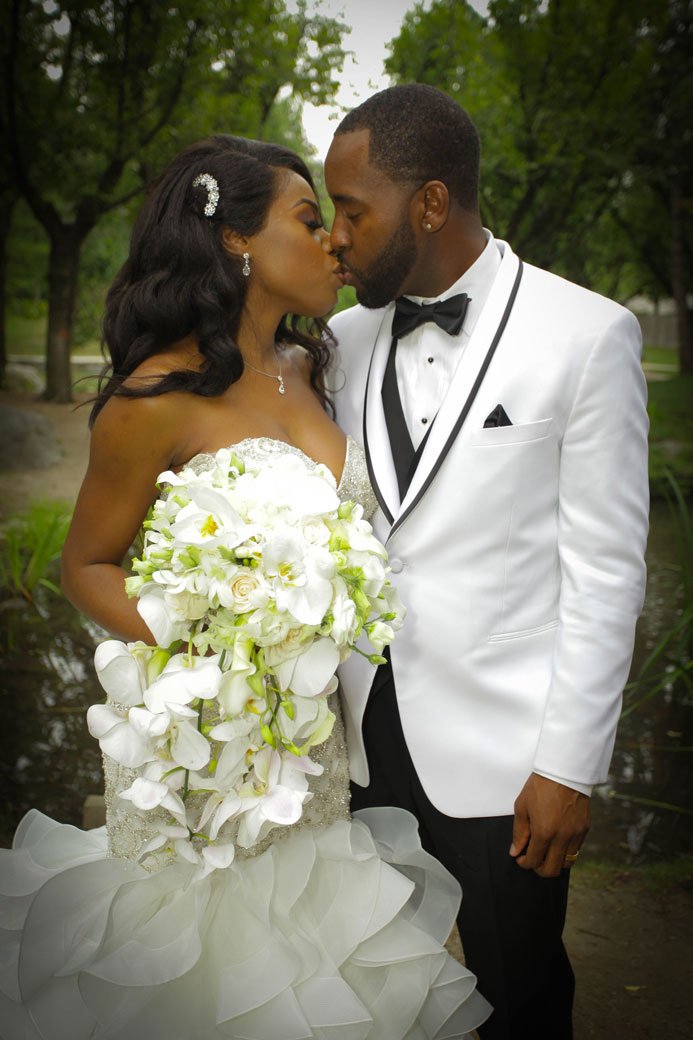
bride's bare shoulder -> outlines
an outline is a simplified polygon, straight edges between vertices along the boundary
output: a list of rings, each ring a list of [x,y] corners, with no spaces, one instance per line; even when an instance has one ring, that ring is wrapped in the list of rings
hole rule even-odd
[[[130,396],[126,393],[115,392],[106,402],[96,418],[92,430],[92,451],[106,449],[110,454],[116,447],[119,454],[131,451],[136,454],[145,451],[163,459],[173,458],[176,454],[182,434],[187,425],[185,418],[188,408],[189,393],[174,390],[157,394],[150,392],[174,367],[167,370],[160,364],[151,364],[152,359],[143,364],[125,380],[123,386],[126,391],[144,391],[144,395]]]
[[[151,436],[157,441],[164,440],[170,442],[172,432],[180,429],[182,414],[185,410],[188,394],[178,389],[156,394],[156,386],[167,376],[176,371],[195,371],[199,366],[199,353],[194,349],[175,346],[146,359],[129,374],[122,385],[126,393],[114,393],[105,404],[94,423],[94,433],[108,436],[121,435],[129,440]],[[130,396],[133,391],[137,396]]]

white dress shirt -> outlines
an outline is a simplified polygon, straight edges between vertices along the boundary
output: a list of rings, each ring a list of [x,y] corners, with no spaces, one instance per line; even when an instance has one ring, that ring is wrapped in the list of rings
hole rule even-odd
[[[404,414],[414,447],[417,448],[428,430],[444,398],[453,376],[483,308],[501,263],[501,255],[491,234],[487,231],[487,245],[475,262],[452,286],[436,298],[407,297],[418,304],[428,304],[449,298],[464,292],[470,297],[461,332],[456,336],[451,336],[432,322],[425,323],[398,341],[396,364],[397,381]]]
[[[501,255],[492,235],[485,229],[487,244],[480,256],[458,280],[437,298],[407,297],[418,304],[430,304],[463,293],[468,293],[469,301],[462,328],[458,336],[451,336],[432,322],[426,322],[398,341],[396,360],[397,383],[403,410],[414,448],[418,448],[440,408],[461,357],[470,339],[501,264]],[[542,772],[539,774],[587,795],[591,795],[592,785],[584,785]]]

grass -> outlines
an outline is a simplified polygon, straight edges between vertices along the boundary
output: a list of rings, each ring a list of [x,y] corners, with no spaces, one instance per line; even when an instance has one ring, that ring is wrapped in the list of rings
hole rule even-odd
[[[649,396],[648,411],[651,423],[650,436],[650,479],[653,495],[663,497],[667,486],[666,471],[670,470],[688,497],[693,490],[693,391],[693,375],[676,375],[669,379],[651,382],[648,387]]]
[[[5,594],[19,594],[30,603],[34,603],[36,591],[41,587],[59,595],[61,591],[49,576],[60,556],[71,518],[72,507],[61,501],[37,502],[23,512],[10,519],[0,534],[0,587]]]
[[[586,850],[585,858],[580,860],[580,867],[572,872],[571,883],[579,887],[592,888],[607,888],[632,879],[640,880],[653,895],[664,894],[672,889],[680,886],[688,888],[693,880],[693,856],[682,855],[673,859],[627,867],[616,863],[591,858]]]
[[[8,314],[6,321],[6,331],[7,353],[11,355],[44,355],[47,323],[47,317],[29,318]],[[101,355],[100,344],[97,339],[93,339],[72,348],[72,353],[77,356],[90,355]]]
[[[669,365],[678,370],[678,351],[674,348],[670,348],[651,346],[645,346],[643,352],[643,361],[650,364]]]

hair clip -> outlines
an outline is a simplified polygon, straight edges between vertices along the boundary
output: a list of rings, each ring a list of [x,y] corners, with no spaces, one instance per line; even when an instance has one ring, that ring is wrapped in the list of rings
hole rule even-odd
[[[206,188],[208,197],[204,210],[205,216],[212,217],[216,211],[220,196],[218,182],[211,174],[204,173],[195,177],[192,183],[193,188],[201,185]]]

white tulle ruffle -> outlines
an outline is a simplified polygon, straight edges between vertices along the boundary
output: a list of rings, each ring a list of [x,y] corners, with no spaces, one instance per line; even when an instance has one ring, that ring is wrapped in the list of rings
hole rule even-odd
[[[56,823],[34,809],[18,827],[13,850],[0,850],[0,1035],[7,1040],[210,1040],[229,1036],[245,1040],[449,1040],[462,1037],[486,1018],[490,1009],[475,989],[475,978],[441,947],[450,932],[459,901],[459,888],[449,874],[421,849],[414,819],[402,810],[372,809],[318,830],[305,829],[254,857],[200,880],[193,880],[194,868],[177,863],[150,874],[134,863],[108,857],[105,829],[87,832]]]

